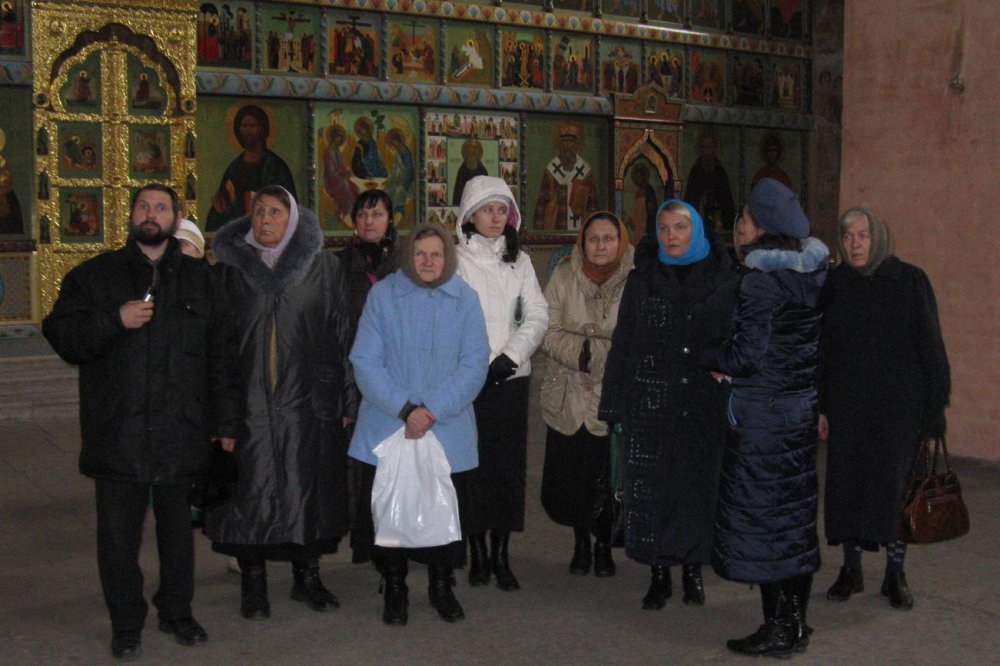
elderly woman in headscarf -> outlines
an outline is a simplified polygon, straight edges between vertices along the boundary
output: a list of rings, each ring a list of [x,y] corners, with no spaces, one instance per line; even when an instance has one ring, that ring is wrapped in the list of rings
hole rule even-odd
[[[609,472],[609,432],[607,424],[596,417],[604,372],[626,279],[633,266],[633,248],[629,242],[627,229],[615,214],[604,211],[591,214],[582,226],[571,255],[563,258],[556,266],[545,290],[545,297],[549,307],[549,325],[541,346],[548,357],[541,388],[540,401],[547,430],[541,497],[542,504],[550,518],[557,523],[573,528],[576,543],[568,571],[576,576],[590,572],[594,506],[599,494],[599,480]],[[594,575],[602,577],[614,575],[615,567],[611,552],[610,534],[599,533],[593,551]]]
[[[241,615],[250,620],[270,617],[265,560],[291,560],[294,578],[291,597],[322,613],[340,605],[319,578],[319,557],[336,551],[340,537],[347,531],[346,439],[343,419],[356,415],[358,398],[347,356],[350,320],[343,266],[333,254],[323,252],[323,235],[315,214],[299,205],[286,189],[272,185],[255,193],[250,214],[230,222],[214,234],[213,249],[223,269],[225,287],[231,301],[240,341],[239,358],[247,405],[243,434],[234,445],[239,469],[238,487],[231,501],[208,513],[205,533],[212,539],[214,550],[237,557],[242,573]]]
[[[651,581],[641,607],[659,611],[672,595],[671,566],[682,566],[683,603],[702,606],[705,599],[701,565],[711,561],[718,479],[726,437],[725,407],[728,388],[695,363],[695,355],[707,341],[727,338],[737,291],[738,277],[721,242],[707,235],[701,216],[692,206],[674,198],[663,203],[656,213],[656,236],[647,236],[636,250],[635,267],[627,279],[605,372],[598,418],[622,426],[623,507],[625,516],[625,550],[628,557],[651,567]]]
[[[760,585],[764,623],[753,634],[726,642],[729,649],[742,654],[784,657],[806,648],[811,630],[806,624],[806,610],[813,574],[819,568],[820,556],[816,526],[818,495],[816,469],[817,401],[815,385],[821,318],[818,298],[827,273],[828,249],[820,240],[810,237],[810,224],[793,191],[775,179],[764,178],[754,187],[735,229],[744,263],[750,270],[741,280],[731,339],[707,346],[698,356],[702,366],[731,377],[732,391],[728,412],[731,431],[723,460],[712,562],[716,573],[727,580]]]
[[[897,538],[900,498],[921,440],[944,435],[946,425],[944,410],[950,399],[950,370],[941,332],[934,293],[924,271],[895,257],[888,227],[870,208],[858,207],[846,211],[839,222],[839,247],[842,263],[832,271],[824,290],[825,315],[822,339],[823,359],[820,385],[820,437],[829,439],[825,503],[825,533],[829,543],[843,545],[844,561],[838,577],[827,593],[828,600],[845,601],[865,588],[861,565],[862,550],[886,549],[886,566],[881,591],[894,608],[908,610],[914,605],[904,572],[905,544]]]
[[[384,623],[404,626],[408,620],[408,559],[428,565],[429,599],[441,618],[452,623],[465,615],[452,590],[452,570],[465,564],[465,547],[461,538],[449,544],[420,548],[393,548],[376,546],[371,501],[378,460],[373,450],[403,426],[406,439],[419,439],[431,431],[442,445],[448,461],[458,501],[462,532],[477,531],[478,523],[471,471],[478,465],[476,426],[472,403],[485,381],[489,351],[485,322],[476,293],[456,274],[457,263],[452,236],[438,223],[418,224],[406,241],[400,256],[401,269],[373,287],[365,307],[351,356],[363,397],[358,421],[349,452],[362,469],[358,521],[352,539],[355,563],[372,559],[384,577]]]

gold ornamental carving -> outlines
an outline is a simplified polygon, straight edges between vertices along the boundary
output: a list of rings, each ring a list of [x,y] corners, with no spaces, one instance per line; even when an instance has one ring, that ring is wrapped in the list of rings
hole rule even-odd
[[[127,237],[130,196],[136,189],[150,182],[166,182],[178,192],[186,209],[197,205],[189,184],[195,176],[195,143],[197,2],[174,0],[131,0],[128,6],[109,0],[83,3],[35,0],[32,4],[33,117],[36,151],[35,209],[38,228],[38,304],[42,317],[51,309],[65,272],[96,254],[122,246]]]

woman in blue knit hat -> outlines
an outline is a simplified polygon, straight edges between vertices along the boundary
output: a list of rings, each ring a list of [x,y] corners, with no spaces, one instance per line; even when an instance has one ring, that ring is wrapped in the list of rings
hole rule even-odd
[[[820,563],[817,529],[816,427],[818,415],[815,383],[821,322],[819,295],[827,273],[828,249],[817,239],[809,237],[810,225],[793,192],[780,182],[766,177],[755,186],[734,230],[739,253],[749,271],[741,281],[732,337],[726,342],[709,346],[699,357],[704,367],[731,377],[732,391],[728,412],[731,434],[727,443],[720,484],[715,543],[712,558],[713,568],[724,579],[760,585],[765,623],[748,637],[727,641],[727,648],[741,654],[784,656],[805,649],[810,631],[804,619],[813,575]]]
[[[695,363],[695,354],[707,340],[728,338],[738,281],[722,242],[708,237],[698,211],[675,198],[662,204],[656,214],[656,236],[646,236],[635,251],[635,268],[627,279],[604,375],[599,419],[620,424],[625,516],[625,549],[627,557],[651,566],[652,580],[642,604],[644,609],[661,610],[672,593],[670,566],[682,565],[683,601],[698,606],[705,602],[701,565],[711,560],[718,480],[726,437],[725,408],[728,388]]]

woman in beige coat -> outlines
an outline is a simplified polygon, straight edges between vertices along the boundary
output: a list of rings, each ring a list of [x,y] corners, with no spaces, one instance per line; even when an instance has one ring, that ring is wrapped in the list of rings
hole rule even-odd
[[[597,419],[603,375],[626,278],[633,265],[633,249],[628,240],[626,228],[612,212],[596,212],[583,225],[572,253],[557,265],[545,291],[549,307],[549,324],[541,347],[548,357],[541,390],[541,404],[547,428],[546,450],[542,486],[542,504],[550,518],[557,523],[574,528],[576,544],[569,568],[571,574],[586,575],[591,567],[590,533],[599,477],[607,472],[609,464],[609,433],[607,424]],[[593,553],[594,574],[598,576],[612,576],[615,572],[608,535],[598,537]]]

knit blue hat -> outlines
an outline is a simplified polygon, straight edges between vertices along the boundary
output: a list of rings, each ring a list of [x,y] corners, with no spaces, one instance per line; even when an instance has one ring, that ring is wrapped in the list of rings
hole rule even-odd
[[[753,187],[747,205],[755,223],[767,233],[788,236],[798,239],[808,238],[810,234],[810,223],[796,197],[795,193],[779,181],[764,177]]]
[[[657,211],[655,218],[658,222],[660,214],[666,210],[671,204],[681,204],[688,212],[691,219],[691,240],[687,250],[683,256],[675,258],[667,254],[657,233],[657,242],[659,247],[658,256],[660,262],[669,265],[689,265],[702,260],[709,254],[710,244],[706,237],[702,219],[698,211],[687,203],[678,199],[671,199],[662,203]]]

